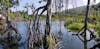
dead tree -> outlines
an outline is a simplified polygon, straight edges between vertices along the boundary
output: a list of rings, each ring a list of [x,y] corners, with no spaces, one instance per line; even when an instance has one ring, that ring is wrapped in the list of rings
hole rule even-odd
[[[34,36],[34,38],[36,37],[38,39],[36,36],[38,35],[34,35],[34,33],[37,34],[39,30],[38,29],[39,29],[39,20],[40,20],[40,17],[44,12],[47,11],[47,17],[46,17],[47,19],[46,19],[46,28],[45,28],[45,34],[44,34],[44,38],[43,39],[45,39],[43,40],[44,42],[43,41],[44,49],[48,49],[48,47],[49,45],[47,44],[47,36],[49,36],[50,33],[50,19],[51,19],[51,3],[52,3],[52,0],[46,0],[47,1],[47,4],[41,7],[38,8],[33,12],[33,18],[35,19],[33,20],[33,24],[32,23],[30,29],[31,29],[31,31],[30,34],[33,34],[33,35],[30,36]],[[37,13],[42,9],[42,12],[40,12],[40,14]],[[37,43],[35,43],[35,44],[41,44],[37,42]],[[31,44],[31,45],[34,45],[34,44]],[[29,38],[30,39],[31,37]],[[33,41],[32,41],[34,43]],[[39,40],[38,40],[39,41]],[[31,42],[30,43],[31,43]],[[29,44],[30,45],[30,44]]]
[[[47,36],[49,36],[51,31],[50,32],[50,28],[51,30],[50,25],[51,13],[51,8],[52,0],[48,0],[47,3],[48,4],[47,9],[47,14],[46,25],[44,38],[44,49],[48,49],[49,45],[47,43]]]
[[[88,28],[88,16],[90,3],[90,0],[88,0],[86,9],[85,16],[84,26],[82,27],[78,33],[79,34],[76,34],[81,41],[82,41],[84,45],[84,49],[89,49],[87,47],[87,43],[91,40],[95,38],[95,36],[93,32]],[[87,31],[89,31],[90,35],[90,39],[88,40],[86,36],[87,35]],[[80,35],[83,37],[82,39],[80,36]]]
[[[65,6],[65,11],[66,9],[65,13],[68,12],[69,0],[65,0],[66,5]]]

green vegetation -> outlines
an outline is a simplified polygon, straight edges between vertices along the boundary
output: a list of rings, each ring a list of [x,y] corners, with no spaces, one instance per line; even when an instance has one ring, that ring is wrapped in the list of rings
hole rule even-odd
[[[69,25],[68,26],[67,28],[71,30],[76,32],[80,30],[84,25],[84,23],[73,23]],[[88,26],[90,28],[94,28],[94,25],[93,25],[89,23]]]
[[[0,25],[0,34],[4,34],[4,32],[6,28],[6,24],[2,24],[4,25]]]
[[[66,25],[68,29],[76,31],[80,30],[83,26],[84,24],[83,25],[85,14],[85,10],[86,6],[80,6],[82,7],[78,7],[76,8],[70,9],[67,11],[68,10],[63,11],[59,14],[55,13],[52,14],[52,20],[64,20],[66,22],[65,25],[65,27]],[[92,6],[91,7],[89,13],[89,18],[91,19],[95,18],[96,20],[96,22],[98,22],[96,26],[96,30],[100,35],[100,30],[99,32],[100,28],[99,25],[100,27],[100,13],[99,15],[100,11],[100,3],[97,4]],[[11,20],[15,21],[19,20],[20,21],[27,21],[32,20],[32,15],[28,15],[27,10],[26,12],[24,11],[18,11],[14,12],[10,10],[10,15],[9,15],[11,19]],[[6,15],[6,14],[2,12],[8,10],[8,8],[10,8],[14,6],[14,5],[18,5],[19,4],[18,0],[13,1],[15,2],[8,0],[0,0],[0,3],[3,7],[3,11],[0,11],[0,13],[4,15],[5,17]],[[94,26],[94,24],[93,23],[89,23],[88,27],[89,26],[91,28],[95,27]],[[41,20],[45,20],[46,18],[45,19],[46,15],[42,15],[40,19]]]
[[[100,37],[100,22],[98,22],[96,26],[96,30],[98,33]]]
[[[65,19],[66,21],[65,25],[66,27],[67,28],[72,31],[77,32],[84,26],[84,21],[85,17],[84,19],[85,15],[84,17],[85,13],[84,15],[85,11],[85,6],[81,7],[79,7],[72,9],[69,10],[67,14],[63,15],[67,18]],[[95,27],[95,31],[98,32],[99,36],[100,34],[100,13],[99,15],[100,11],[100,3],[96,4],[98,5],[91,6],[89,13],[89,17],[88,21],[89,19],[88,27],[94,29]],[[92,22],[95,21],[97,23]],[[94,21],[91,21],[92,19]],[[90,18],[91,20],[89,20]]]
[[[6,21],[4,20],[0,20],[0,34],[3,34],[6,29]]]
[[[49,48],[54,49],[56,44],[56,42],[55,38],[49,36],[48,38],[47,36],[47,44],[51,47]]]

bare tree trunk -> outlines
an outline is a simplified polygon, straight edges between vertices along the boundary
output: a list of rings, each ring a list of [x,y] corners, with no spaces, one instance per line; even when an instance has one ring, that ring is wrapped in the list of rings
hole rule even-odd
[[[87,27],[88,21],[88,14],[89,10],[90,0],[88,0],[87,5],[85,16],[86,16],[85,19],[84,26],[85,24],[84,33],[85,33],[84,36],[84,49],[87,49],[87,42],[86,33],[87,29],[88,25]]]
[[[43,6],[36,9],[33,13],[34,14],[36,13],[35,18],[37,21],[38,23],[40,18],[40,16],[46,11],[47,11],[47,15],[46,19],[47,17],[46,21],[46,25],[44,37],[43,40],[44,38],[43,43],[44,49],[48,49],[49,45],[48,43],[47,45],[47,37],[51,36],[50,35],[50,28],[51,30],[50,26],[51,14],[51,8],[52,0],[47,0],[47,4]],[[43,9],[41,13],[40,13],[38,18],[37,16],[39,15],[37,15],[40,9]],[[34,25],[33,24],[33,26],[34,26]],[[33,15],[33,16],[34,16],[34,15]]]
[[[49,45],[47,43],[47,38],[50,34],[50,28],[51,30],[50,26],[51,16],[51,8],[52,0],[47,0],[47,11],[46,24],[45,32],[44,39],[44,49],[48,49]]]
[[[66,5],[65,6],[65,10],[68,10],[64,12],[66,13],[67,12],[68,12],[69,0],[65,0]]]

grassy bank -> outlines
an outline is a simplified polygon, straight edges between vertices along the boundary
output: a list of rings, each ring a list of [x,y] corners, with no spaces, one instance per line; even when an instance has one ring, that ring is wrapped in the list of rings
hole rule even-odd
[[[77,32],[84,26],[84,23],[71,23],[73,24],[69,24],[69,25],[65,27],[68,28],[70,31]],[[88,25],[89,28],[94,29],[95,26],[95,30],[99,35],[100,37],[100,22],[98,22],[96,26],[90,23]]]
[[[72,23],[71,25],[70,23],[67,27],[69,30],[77,32],[84,26],[84,23]],[[94,25],[90,24],[88,24],[89,29],[90,28],[94,28]]]

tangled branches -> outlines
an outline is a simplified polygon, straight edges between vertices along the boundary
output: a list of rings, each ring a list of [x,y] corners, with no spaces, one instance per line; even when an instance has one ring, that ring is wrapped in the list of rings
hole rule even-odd
[[[54,39],[54,44],[56,42],[54,37],[53,39],[51,36],[50,35],[50,26],[51,12],[51,6],[52,0],[47,0],[47,4],[43,6],[36,9],[33,13],[33,19],[35,19],[31,22],[30,27],[30,31],[28,39],[28,45],[29,49],[31,49],[35,46],[36,46],[40,47],[41,45],[42,44],[44,48],[45,49],[50,49],[49,45],[50,46],[48,43],[48,39],[49,40],[52,38],[53,41]],[[47,11],[46,24],[46,26],[44,36],[40,34],[39,28],[39,24],[40,16],[46,11]],[[42,9],[42,13],[41,11],[40,14],[38,14],[41,9]],[[33,38],[33,36],[34,36],[34,37]],[[57,45],[58,45],[58,44],[57,43]]]

